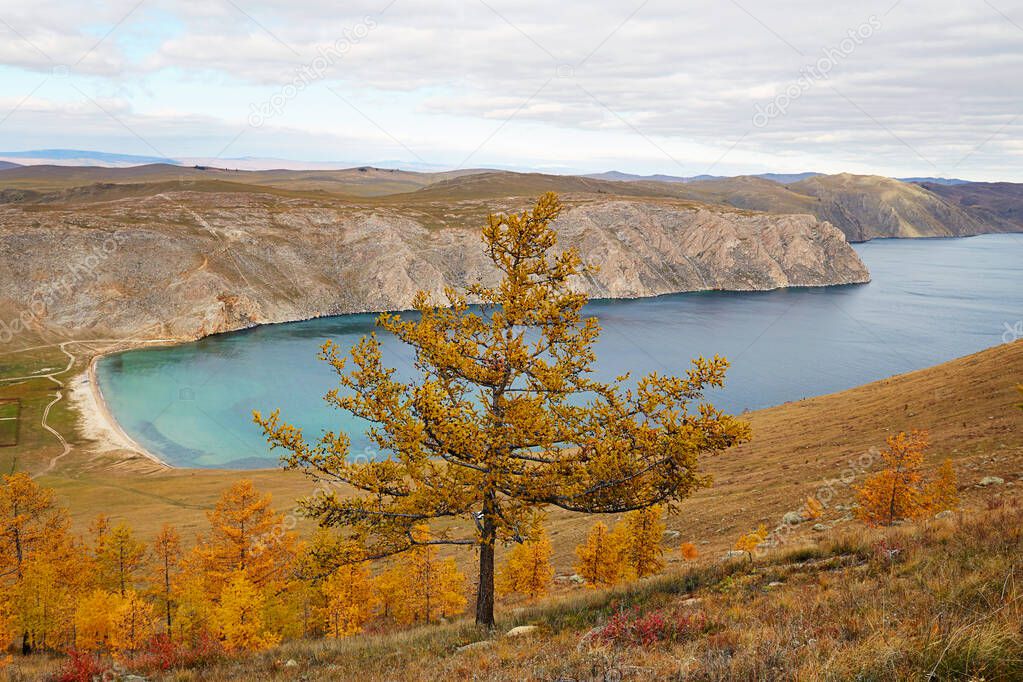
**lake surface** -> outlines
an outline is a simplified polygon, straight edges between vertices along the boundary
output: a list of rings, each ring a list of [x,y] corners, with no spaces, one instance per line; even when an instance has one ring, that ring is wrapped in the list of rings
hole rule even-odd
[[[597,347],[599,376],[607,379],[631,369],[634,377],[649,371],[682,373],[694,356],[721,353],[732,362],[724,388],[708,394],[716,405],[736,413],[841,390],[899,373],[930,366],[1010,340],[1023,326],[1023,235],[989,235],[964,239],[878,240],[855,246],[874,278],[870,284],[750,293],[702,292],[627,301],[594,301],[586,309],[599,319],[604,330]],[[172,465],[186,467],[255,468],[277,465],[277,455],[270,452],[250,416],[253,408],[267,413],[280,406],[283,417],[304,428],[307,438],[317,437],[324,429],[345,430],[353,437],[352,452],[368,451],[361,424],[350,415],[328,408],[321,396],[337,383],[330,366],[316,359],[319,346],[329,337],[346,348],[373,329],[374,315],[353,315],[261,327],[172,347],[135,350],[102,358],[98,365],[99,383],[113,415],[136,441]],[[410,367],[411,353],[388,336],[383,338],[386,361],[402,370]]]

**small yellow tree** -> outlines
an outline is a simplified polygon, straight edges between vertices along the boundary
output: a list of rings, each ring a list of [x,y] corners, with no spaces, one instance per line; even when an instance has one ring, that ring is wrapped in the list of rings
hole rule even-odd
[[[627,569],[619,539],[611,533],[603,522],[598,522],[592,526],[585,543],[577,547],[575,551],[577,557],[576,570],[591,586],[613,586],[625,579]]]
[[[180,563],[182,559],[181,538],[176,528],[169,524],[164,524],[154,541],[150,569],[150,581],[151,591],[156,598],[163,616],[167,634],[173,634],[174,587],[177,577],[180,572]]]
[[[153,606],[134,590],[128,590],[123,597],[120,597],[112,618],[111,647],[114,652],[121,655],[139,651],[156,632],[156,619]]]
[[[808,496],[804,504],[803,514],[806,519],[815,520],[822,518],[824,511],[824,506],[816,497]]]
[[[264,610],[266,604],[266,595],[249,580],[245,571],[239,570],[234,573],[226,576],[225,585],[213,614],[216,631],[225,648],[230,651],[249,651],[265,649],[276,644],[280,640],[265,621]]]
[[[623,558],[631,574],[639,578],[657,573],[664,568],[662,539],[666,526],[663,520],[663,506],[656,505],[627,513],[621,522],[617,524],[613,532],[616,537],[623,554]]]
[[[764,524],[760,524],[757,529],[744,535],[739,538],[734,546],[735,550],[745,552],[748,556],[751,563],[753,562],[753,554],[758,548],[767,538],[769,534]]]
[[[372,585],[376,615],[384,620],[396,623],[411,622],[411,618],[406,591],[407,582],[403,570],[398,566],[393,566],[382,572],[372,580]]]
[[[521,543],[514,545],[510,551],[503,569],[498,574],[498,589],[505,594],[516,593],[521,594],[531,600],[536,599],[546,594],[555,571],[550,562],[552,549],[549,537],[545,529],[539,524],[532,533],[532,537]]]
[[[908,436],[905,432],[886,438],[887,449],[881,455],[887,467],[867,477],[862,485],[856,489],[859,503],[857,514],[865,522],[872,525],[890,525],[899,520],[918,517],[930,512],[931,506],[921,470],[928,443],[928,435],[926,431],[913,430]]]
[[[955,509],[959,504],[958,485],[958,480],[950,459],[945,459],[939,468],[935,477],[927,486],[926,498],[931,512],[936,512]]]
[[[421,525],[413,529],[416,545],[407,553],[405,593],[408,604],[408,610],[413,622],[430,623],[462,613],[466,608],[465,576],[459,572],[453,558],[439,559],[437,548],[430,544],[432,536],[427,526]]]
[[[327,603],[322,611],[325,618],[327,636],[339,639],[360,633],[373,614],[374,602],[368,563],[350,563],[342,565],[323,582],[322,590]]]
[[[226,584],[227,579],[239,571],[243,572],[249,584],[258,588],[271,587],[280,588],[289,578],[289,565],[296,555],[296,539],[294,533],[287,530],[283,517],[272,510],[270,494],[260,494],[250,480],[240,480],[223,493],[214,510],[207,513],[210,524],[209,534],[201,538],[195,550],[211,596],[218,595]]]
[[[95,536],[95,556],[100,586],[110,591],[117,591],[123,598],[129,590],[134,588],[139,570],[144,566],[146,558],[146,547],[144,543],[136,539],[130,526],[122,522],[110,528],[108,519],[101,514],[93,524],[92,528]]]
[[[94,590],[82,599],[78,600],[74,615],[75,647],[90,651],[106,651],[112,637],[114,616],[120,604],[120,600],[117,594],[99,588]]]
[[[696,546],[690,542],[683,542],[680,546],[679,550],[681,555],[684,560],[691,561],[699,556],[699,552]]]

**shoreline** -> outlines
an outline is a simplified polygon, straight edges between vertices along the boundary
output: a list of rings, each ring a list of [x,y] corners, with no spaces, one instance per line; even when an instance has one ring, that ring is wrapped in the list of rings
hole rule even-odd
[[[94,452],[101,453],[129,450],[157,465],[166,469],[175,468],[141,445],[127,434],[112,414],[101,390],[96,372],[96,365],[99,359],[116,351],[112,350],[98,353],[90,359],[87,368],[71,379],[68,383],[68,399],[78,412],[78,428],[84,438],[93,442]],[[166,343],[166,341],[154,341],[153,343]]]

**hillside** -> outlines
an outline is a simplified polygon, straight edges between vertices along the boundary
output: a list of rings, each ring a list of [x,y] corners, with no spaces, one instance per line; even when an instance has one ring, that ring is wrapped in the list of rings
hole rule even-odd
[[[173,183],[91,185],[100,198],[82,188],[59,190],[60,200],[0,205],[0,312],[15,320],[28,300],[33,302],[29,326],[66,337],[162,338],[189,339],[259,324],[347,313],[407,308],[419,288],[439,296],[445,286],[463,287],[478,276],[488,281],[496,275],[479,244],[478,228],[490,210],[522,210],[530,199],[427,201],[431,189],[414,193],[419,202],[322,200],[287,190],[203,180],[204,187],[185,190]],[[594,297],[626,298],[705,289],[750,290],[865,282],[870,275],[838,230],[811,217],[759,215],[683,202],[587,194],[566,194],[567,208],[556,225],[562,245],[576,247],[586,262],[601,269],[577,285]]]
[[[522,623],[539,627],[529,638],[497,637],[493,643],[463,650],[458,647],[491,637],[462,622],[340,641],[291,642],[274,649],[178,673],[174,679],[285,679],[359,676],[363,679],[459,679],[477,672],[491,679],[538,679],[618,671],[628,679],[653,680],[687,670],[693,679],[723,680],[775,675],[900,680],[910,671],[937,669],[941,679],[986,674],[985,679],[1016,679],[1022,647],[1019,637],[1018,581],[1011,578],[1019,552],[1021,519],[1016,490],[1023,482],[1023,418],[1013,386],[1023,375],[1023,341],[837,394],[782,405],[747,415],[754,428],[754,441],[705,463],[716,484],[692,497],[668,522],[668,567],[663,575],[611,591],[580,589],[564,578],[573,571],[573,551],[594,519],[561,512],[549,517],[556,569],[561,578],[552,598],[533,606],[509,598],[499,604],[500,632]],[[176,523],[188,538],[205,523],[205,512],[237,472],[197,471],[152,471],[146,476],[96,469],[97,462],[79,454],[65,469],[39,478],[71,506],[75,527],[82,531],[98,510],[130,522],[148,539],[163,522]],[[887,434],[907,428],[928,428],[932,438],[931,465],[949,456],[958,472],[964,515],[885,531],[868,531],[847,513],[853,487],[877,462],[869,451]],[[808,495],[816,495],[828,505],[819,527],[801,523],[778,549],[758,557],[755,565],[719,559],[740,534],[762,522],[773,527]],[[256,471],[250,476],[262,490],[271,490],[282,512],[311,488],[300,477],[278,471]],[[28,676],[53,668],[54,663],[44,658],[17,662]],[[694,563],[682,562],[677,549],[681,541],[695,542],[701,555]],[[620,613],[621,629],[608,631],[595,643],[592,632]],[[640,622],[654,635],[646,646],[631,642]],[[683,627],[659,640],[663,619]],[[686,630],[690,613],[713,628]],[[986,476],[1000,476],[1006,483],[987,487],[977,484]]]

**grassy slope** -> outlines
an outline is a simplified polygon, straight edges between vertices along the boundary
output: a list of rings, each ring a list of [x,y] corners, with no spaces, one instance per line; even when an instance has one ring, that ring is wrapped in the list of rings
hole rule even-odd
[[[877,531],[857,525],[804,544],[758,556],[756,563],[707,561],[611,591],[585,590],[504,615],[496,637],[461,623],[381,635],[368,635],[340,641],[293,642],[276,649],[203,669],[176,672],[174,680],[275,680],[314,679],[407,680],[768,680],[779,679],[883,681],[913,679],[1016,680],[1023,678],[1023,588],[1017,576],[1023,543],[1023,512],[1018,499],[989,495],[986,506],[948,518]],[[705,625],[641,645],[627,636],[602,639],[598,632],[611,616],[624,612],[627,625],[656,614],[668,620],[687,618]],[[529,636],[501,637],[510,626],[529,623],[539,628]],[[459,646],[489,638],[492,644],[460,652]]]

